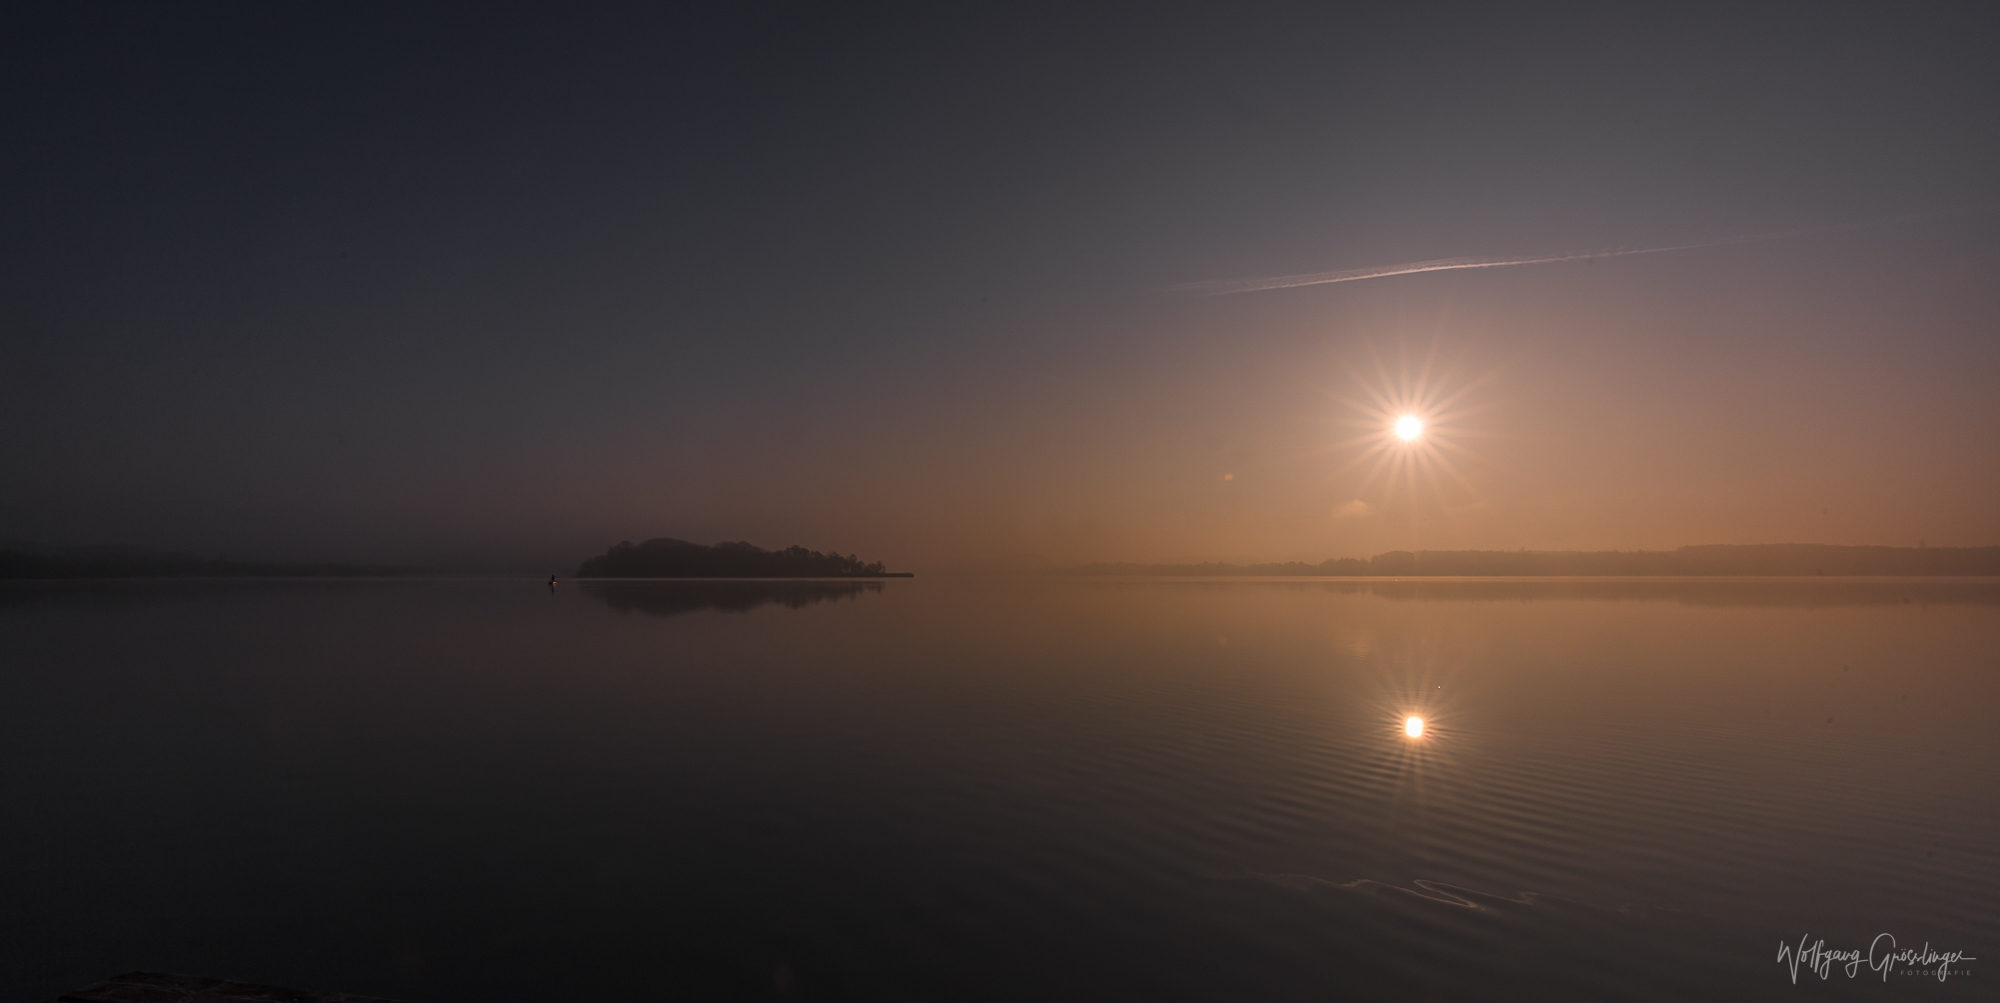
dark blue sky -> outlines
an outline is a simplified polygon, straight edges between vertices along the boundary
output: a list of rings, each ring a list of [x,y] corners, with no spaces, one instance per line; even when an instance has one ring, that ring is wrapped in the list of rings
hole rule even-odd
[[[1988,5],[1439,6],[885,10],[766,3],[700,11],[98,6],[9,13],[3,31],[0,183],[0,540],[133,543],[246,556],[564,564],[618,539],[664,535],[840,549],[920,567],[1026,558],[1333,557],[1401,547],[1653,547],[1712,542],[1992,543],[2000,539],[2000,217],[1999,20]],[[1373,266],[1453,256],[1534,256],[1694,242],[1915,213],[1934,217],[1720,249],[1205,298],[1173,291],[1175,283]],[[1429,455],[1374,466],[1372,393],[1439,417]]]

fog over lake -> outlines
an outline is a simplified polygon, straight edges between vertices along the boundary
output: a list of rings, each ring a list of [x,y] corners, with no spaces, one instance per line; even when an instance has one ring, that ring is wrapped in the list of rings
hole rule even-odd
[[[1567,581],[1140,580],[1011,577],[872,582],[563,583],[511,581],[73,582],[0,585],[4,794],[0,958],[16,1000],[42,1000],[120,970],[159,969],[439,1003],[568,999],[1583,999],[1987,999],[2000,924],[1999,584],[1989,581]],[[1881,935],[1969,956],[1946,977],[1788,964],[1780,944],[1864,952]]]

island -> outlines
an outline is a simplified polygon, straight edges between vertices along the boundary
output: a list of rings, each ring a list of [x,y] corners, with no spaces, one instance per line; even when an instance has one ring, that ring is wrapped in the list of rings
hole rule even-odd
[[[864,563],[857,556],[813,551],[797,545],[778,551],[765,550],[746,542],[725,542],[707,546],[673,538],[656,538],[637,544],[625,541],[612,546],[605,554],[583,561],[575,576],[579,578],[911,578],[914,574],[886,572],[882,562]]]

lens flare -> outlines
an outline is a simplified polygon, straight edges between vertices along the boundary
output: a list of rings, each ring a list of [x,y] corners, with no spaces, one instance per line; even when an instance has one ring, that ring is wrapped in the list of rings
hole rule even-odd
[[[1409,738],[1420,738],[1423,734],[1425,725],[1422,717],[1409,716],[1404,723],[1404,731]]]
[[[1346,416],[1329,415],[1328,425],[1350,429],[1351,437],[1328,441],[1322,449],[1331,454],[1347,454],[1327,469],[1325,498],[1336,503],[1331,510],[1336,519],[1367,517],[1378,531],[1394,533],[1408,544],[1419,544],[1433,516],[1454,520],[1478,518],[1492,511],[1478,487],[1456,461],[1475,457],[1463,441],[1485,434],[1468,426],[1467,419],[1482,409],[1475,396],[1499,371],[1462,375],[1460,361],[1439,359],[1440,346],[1434,344],[1419,362],[1404,354],[1393,371],[1376,355],[1372,376],[1341,360],[1353,392],[1327,391],[1327,397],[1345,406]],[[1418,497],[1426,486],[1435,498]]]

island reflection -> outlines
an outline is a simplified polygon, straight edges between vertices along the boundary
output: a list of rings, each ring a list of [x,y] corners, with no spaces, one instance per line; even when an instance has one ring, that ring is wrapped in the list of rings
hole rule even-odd
[[[621,613],[636,612],[665,618],[705,610],[744,612],[766,605],[780,605],[794,610],[826,602],[857,599],[864,595],[880,593],[884,585],[876,581],[857,582],[802,580],[592,582],[582,584],[581,591]]]

